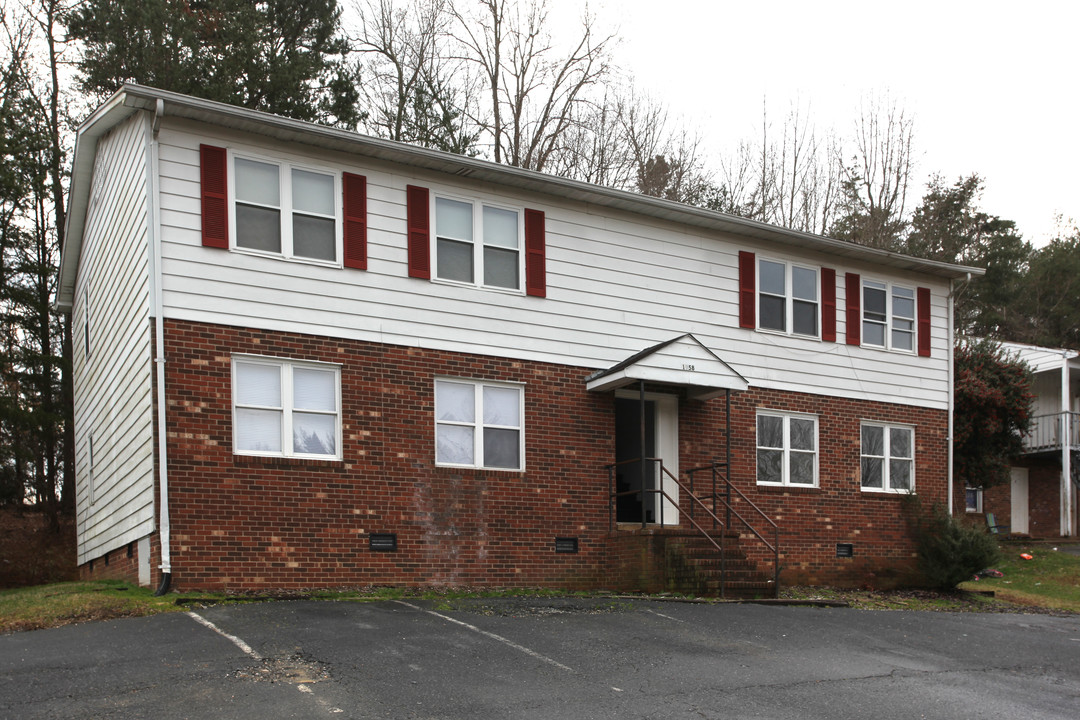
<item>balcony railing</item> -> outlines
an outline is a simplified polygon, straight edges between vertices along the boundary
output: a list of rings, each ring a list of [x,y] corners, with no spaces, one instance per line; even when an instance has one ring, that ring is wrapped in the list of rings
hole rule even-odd
[[[1024,438],[1025,450],[1030,453],[1058,450],[1062,447],[1065,436],[1064,428],[1068,427],[1071,448],[1080,448],[1080,413],[1064,412],[1037,416],[1032,419],[1032,428]]]

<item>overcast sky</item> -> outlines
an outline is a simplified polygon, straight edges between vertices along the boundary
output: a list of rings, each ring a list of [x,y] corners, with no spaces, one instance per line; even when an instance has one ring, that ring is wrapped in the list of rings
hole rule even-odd
[[[1012,2],[828,0],[727,2],[722,0],[589,0],[603,27],[617,27],[621,40],[615,59],[645,88],[694,123],[713,152],[731,153],[741,139],[752,140],[759,131],[764,97],[778,124],[793,101],[808,105],[817,128],[848,135],[859,112],[860,99],[872,92],[894,98],[915,118],[916,182],[911,205],[922,196],[926,179],[936,171],[950,180],[976,172],[985,179],[984,211],[1015,221],[1026,238],[1040,245],[1055,231],[1055,213],[1080,220],[1080,36],[1080,4],[1074,0]],[[581,0],[549,0],[557,15],[579,11]]]

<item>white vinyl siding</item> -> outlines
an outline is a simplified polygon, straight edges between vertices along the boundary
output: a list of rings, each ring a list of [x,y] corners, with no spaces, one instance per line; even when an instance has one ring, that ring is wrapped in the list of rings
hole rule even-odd
[[[73,315],[73,326],[82,328],[83,341],[74,343],[74,407],[76,446],[76,505],[78,533],[78,563],[84,563],[150,534],[154,528],[152,359],[148,248],[147,164],[145,151],[150,130],[149,117],[136,115],[99,141],[93,191],[86,222]]]
[[[897,273],[896,281],[906,287],[927,286],[932,290],[932,357],[897,352],[883,363],[880,351],[839,342],[808,351],[806,337],[740,330],[738,315],[738,253],[747,239],[460,178],[244,135],[165,118],[161,132],[161,203],[165,314],[171,318],[567,365],[589,369],[608,368],[647,347],[690,331],[756,387],[946,409],[949,358],[945,316],[948,283],[932,277]],[[315,263],[286,263],[260,253],[223,253],[201,245],[199,202],[199,142],[228,147],[238,154],[361,174],[367,177],[368,271],[362,275]],[[475,286],[454,282],[418,282],[408,277],[405,189],[410,184],[428,187],[434,197],[471,198],[494,207],[539,209],[546,213],[547,296],[542,302],[521,292],[475,292]],[[832,266],[839,272],[875,273],[880,267],[842,262],[842,257],[771,245],[769,255],[808,267]],[[837,307],[844,308],[845,287],[837,288]],[[842,338],[846,324],[841,312],[837,330]],[[432,243],[438,233],[432,204]]]

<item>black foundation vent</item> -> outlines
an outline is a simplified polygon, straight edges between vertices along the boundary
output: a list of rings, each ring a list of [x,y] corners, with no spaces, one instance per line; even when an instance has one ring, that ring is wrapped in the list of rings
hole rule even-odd
[[[555,553],[567,553],[576,554],[579,550],[579,545],[578,538],[564,537],[555,537]]]
[[[850,558],[854,557],[854,545],[851,543],[836,543],[836,558]]]
[[[395,533],[372,533],[369,537],[369,549],[374,552],[394,552],[398,550],[397,537]]]

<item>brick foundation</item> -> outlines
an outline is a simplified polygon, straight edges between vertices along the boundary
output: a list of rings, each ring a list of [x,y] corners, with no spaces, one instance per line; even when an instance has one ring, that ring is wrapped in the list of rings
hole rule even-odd
[[[662,568],[645,539],[623,542],[609,530],[608,479],[603,467],[614,460],[614,394],[586,392],[584,368],[187,322],[166,321],[168,439],[173,586],[179,589],[391,586],[460,586],[652,589]],[[908,577],[914,556],[901,496],[860,491],[860,422],[869,419],[916,426],[916,488],[926,503],[945,500],[946,412],[761,389],[732,394],[732,476],[734,484],[781,526],[782,582],[885,585]],[[238,456],[232,453],[231,357],[239,353],[341,364],[343,461]],[[444,376],[525,383],[525,471],[519,472],[444,468],[434,466],[433,379]],[[820,487],[812,489],[760,488],[756,484],[756,410],[760,408],[811,413],[819,417]],[[648,389],[679,394],[680,468],[690,468],[724,456],[724,397],[708,401],[689,400],[683,391],[657,387]],[[369,547],[371,533],[396,533],[397,552],[372,552]],[[554,553],[556,536],[579,538],[577,554]],[[836,542],[854,544],[854,558],[836,558]],[[747,541],[749,556],[764,560],[765,550]],[[108,567],[120,573],[114,552]],[[100,577],[101,559],[94,562],[94,577]],[[682,513],[691,510],[684,495]]]

